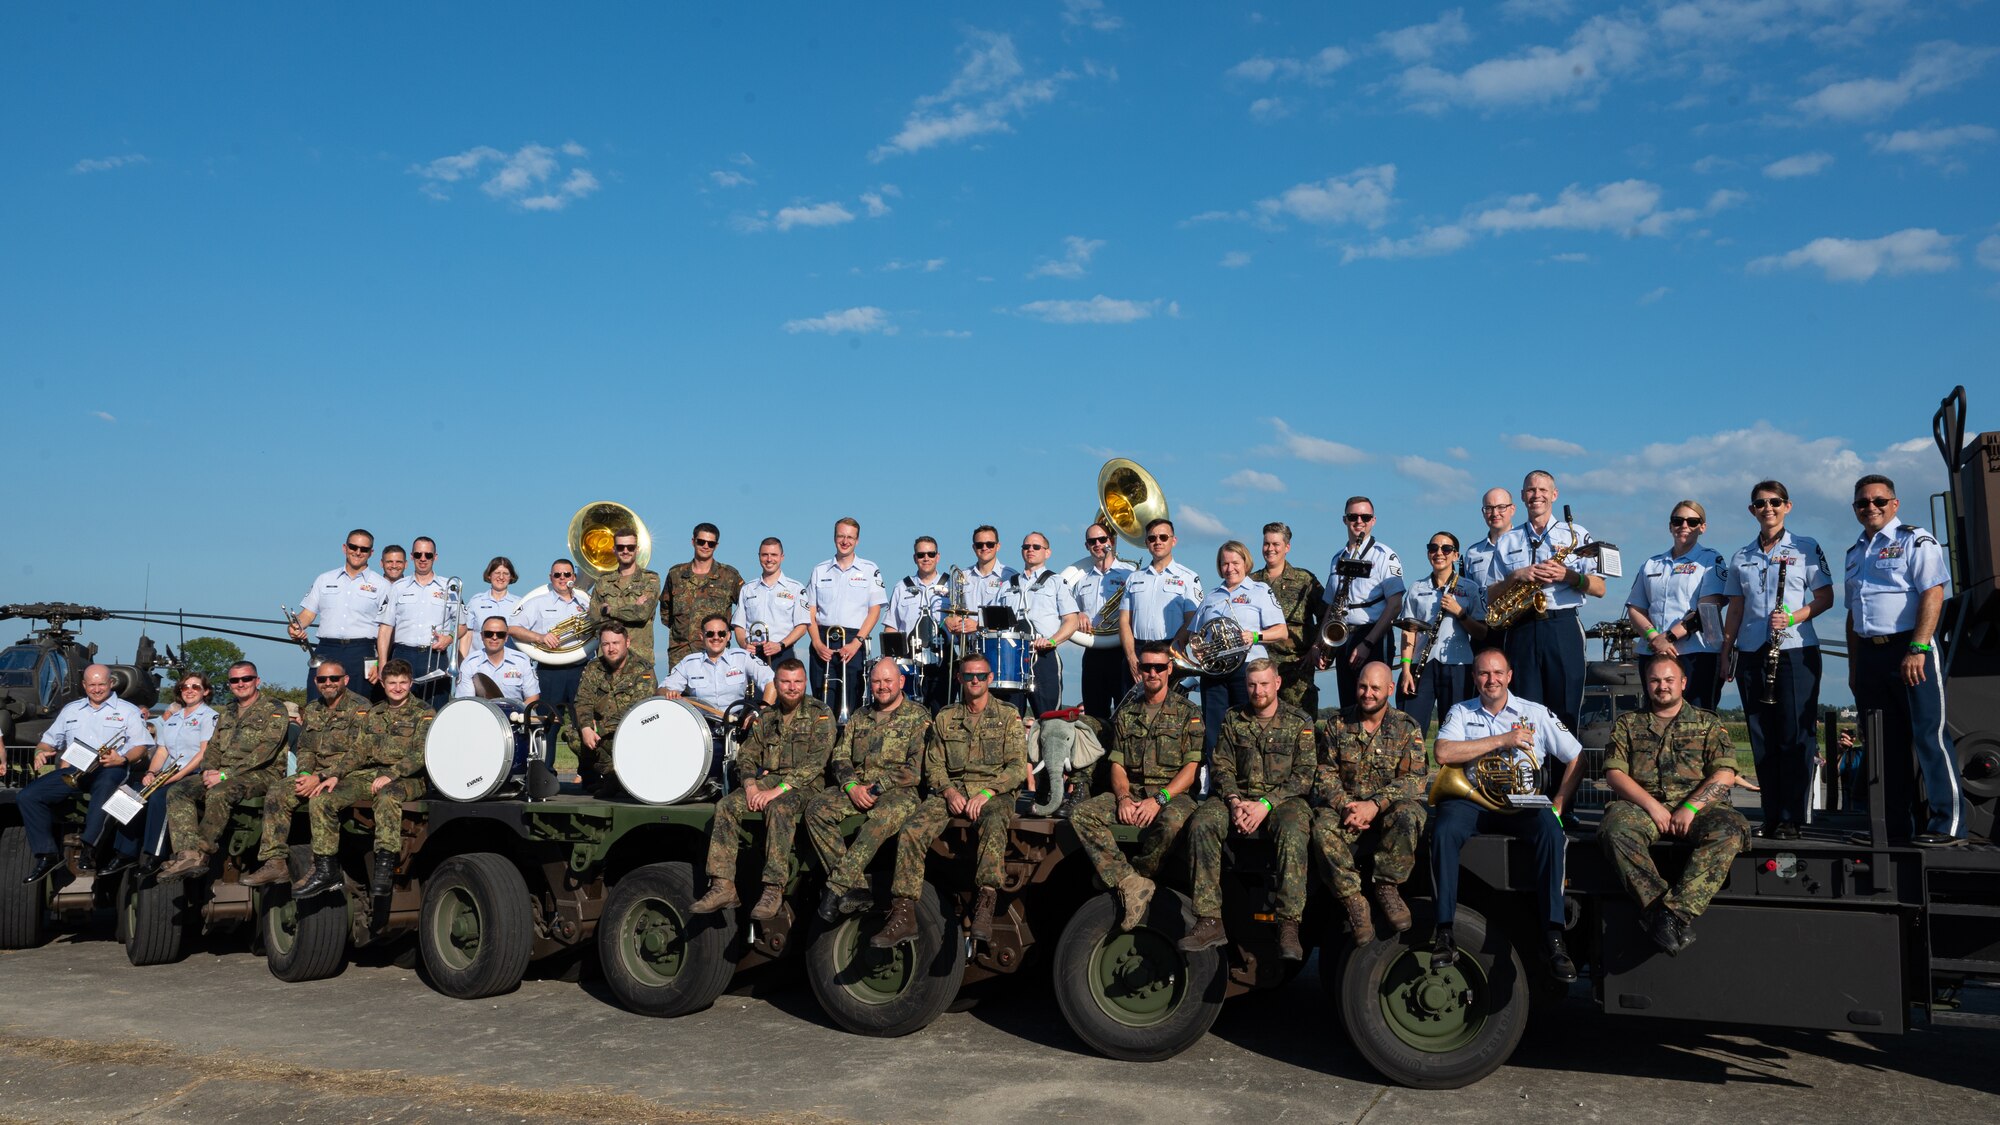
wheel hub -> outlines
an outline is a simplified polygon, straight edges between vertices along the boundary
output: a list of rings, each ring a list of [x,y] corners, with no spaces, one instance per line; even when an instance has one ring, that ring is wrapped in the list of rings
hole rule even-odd
[[[656,899],[649,899],[635,906],[626,930],[624,943],[627,966],[634,974],[654,985],[669,984],[680,972],[686,952],[680,920],[670,903]]]
[[[1106,934],[1093,955],[1090,976],[1100,1009],[1116,1021],[1131,1026],[1151,1026],[1169,1017],[1179,1007],[1184,987],[1183,962],[1177,948],[1163,936],[1145,927],[1130,932]]]

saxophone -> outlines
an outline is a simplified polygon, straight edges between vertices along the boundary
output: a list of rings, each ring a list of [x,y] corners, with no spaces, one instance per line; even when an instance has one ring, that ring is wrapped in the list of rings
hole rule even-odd
[[[1489,593],[1487,623],[1490,628],[1509,628],[1532,613],[1535,618],[1547,617],[1549,598],[1542,585],[1527,579],[1509,577],[1495,584]],[[1555,549],[1551,557],[1553,562],[1564,563],[1574,553],[1577,543],[1569,506],[1564,505],[1564,523],[1570,530],[1569,544]]]
[[[1771,631],[1765,658],[1765,683],[1761,703],[1771,705],[1776,703],[1776,681],[1782,662],[1781,646],[1789,634],[1789,629],[1779,628]],[[1779,562],[1777,585],[1776,610],[1785,611],[1785,598],[1789,557],[1782,557]]]

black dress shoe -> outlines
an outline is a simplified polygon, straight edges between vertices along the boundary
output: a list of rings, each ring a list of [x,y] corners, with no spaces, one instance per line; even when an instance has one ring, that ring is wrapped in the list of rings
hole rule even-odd
[[[138,860],[138,856],[115,852],[110,861],[97,871],[98,878],[107,878],[118,874],[135,865]]]
[[[36,855],[36,861],[29,873],[21,882],[25,885],[35,883],[45,878],[61,865],[61,857],[57,854]]]
[[[162,857],[152,854],[147,854],[140,857],[138,863],[138,873],[142,876],[148,877],[156,875],[163,862]]]
[[[1430,953],[1430,969],[1443,969],[1453,967],[1458,959],[1459,952],[1456,946],[1453,931],[1449,925],[1439,925],[1436,929]]]
[[[79,876],[89,876],[97,873],[95,859],[91,849],[86,847],[79,850],[73,867]]]
[[[840,905],[841,893],[829,885],[823,890],[817,910],[818,917],[823,921],[829,923],[835,922],[841,915]]]
[[[1964,838],[1942,833],[1926,831],[1913,836],[1911,842],[1917,846],[1926,847],[1949,847],[1961,845],[1967,843]]]
[[[1574,983],[1578,978],[1577,971],[1567,952],[1560,935],[1551,933],[1545,938],[1544,960],[1552,976],[1564,983]]]

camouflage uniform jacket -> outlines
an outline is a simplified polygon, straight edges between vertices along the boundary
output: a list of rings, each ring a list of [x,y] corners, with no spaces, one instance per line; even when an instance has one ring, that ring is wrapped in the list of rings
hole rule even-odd
[[[613,670],[601,659],[592,659],[580,679],[575,706],[579,728],[594,727],[601,737],[611,737],[624,713],[638,702],[655,694],[657,683],[652,668],[629,654],[619,669]]]
[[[1604,769],[1623,771],[1642,788],[1671,809],[1690,798],[1693,792],[1719,768],[1736,769],[1734,744],[1716,714],[1684,703],[1676,718],[1661,731],[1649,711],[1631,712],[1620,716],[1614,724],[1606,751]]]
[[[283,704],[270,695],[261,695],[247,709],[235,703],[220,709],[209,752],[204,759],[204,769],[212,769],[234,775],[270,770],[275,764],[280,774],[291,720]]]
[[[414,777],[423,772],[425,741],[437,713],[411,696],[399,704],[380,703],[372,707],[361,723],[359,735],[354,744],[326,766],[329,776],[345,778],[352,774],[384,774],[399,778]]]
[[[1119,708],[1112,718],[1112,736],[1108,752],[1109,761],[1121,764],[1133,789],[1150,793],[1169,784],[1185,765],[1202,761],[1205,731],[1199,705],[1171,690],[1157,711],[1149,717],[1145,703],[1137,699]]]
[[[1288,633],[1287,639],[1279,641],[1265,641],[1265,645],[1281,663],[1294,658],[1310,646],[1316,634],[1324,604],[1324,589],[1322,583],[1310,570],[1294,565],[1287,565],[1282,575],[1274,580],[1268,577],[1268,568],[1261,568],[1249,575],[1253,580],[1265,582],[1284,615]]]
[[[1252,716],[1246,708],[1231,708],[1216,743],[1211,766],[1211,784],[1216,797],[1264,798],[1274,806],[1288,798],[1303,797],[1310,791],[1318,758],[1313,720],[1301,709],[1279,702],[1277,713],[1267,721]]]
[[[852,717],[833,755],[834,781],[844,788],[850,780],[865,785],[880,781],[885,790],[913,788],[920,782],[927,737],[933,723],[930,714],[919,704],[906,700],[886,716],[871,707]]]
[[[653,620],[659,600],[661,580],[657,573],[648,569],[641,569],[628,578],[615,572],[597,579],[591,591],[590,615],[593,623],[615,619],[631,630],[631,639],[650,651]]]
[[[316,774],[322,762],[331,760],[354,743],[361,723],[371,706],[368,700],[353,691],[344,690],[330,705],[322,700],[315,700],[302,708],[301,731],[297,748],[297,773],[302,774]]]
[[[836,738],[836,724],[831,710],[820,700],[807,696],[791,714],[785,714],[781,706],[767,707],[758,717],[749,737],[739,749],[735,767],[740,778],[759,781],[760,789],[784,783],[808,796],[821,787]]]
[[[709,572],[703,575],[694,574],[692,561],[675,564],[666,572],[659,601],[659,620],[669,628],[671,642],[678,647],[698,646],[700,641],[700,622],[707,614],[718,613],[729,619],[743,580],[739,572],[728,564],[712,560]]]
[[[967,797],[981,789],[989,789],[1000,798],[1012,793],[1028,778],[1025,729],[1016,710],[989,697],[989,704],[975,716],[964,703],[950,705],[940,710],[933,722],[925,756],[925,778],[932,792],[940,794],[953,787]]]
[[[1398,799],[1422,801],[1426,798],[1427,760],[1421,728],[1406,712],[1387,707],[1378,730],[1371,736],[1365,731],[1358,706],[1349,706],[1323,725],[1325,756],[1316,772],[1313,794],[1315,803],[1338,809],[1351,802],[1370,801],[1380,806]]]

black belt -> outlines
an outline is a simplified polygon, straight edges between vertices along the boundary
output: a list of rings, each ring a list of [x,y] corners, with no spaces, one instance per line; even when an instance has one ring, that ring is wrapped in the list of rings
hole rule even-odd
[[[1914,639],[1914,630],[1912,629],[1881,636],[1863,636],[1858,639],[1872,645],[1907,644]]]
[[[324,643],[348,644],[374,641],[376,638],[366,636],[356,637],[327,637],[323,636],[319,639]]]

